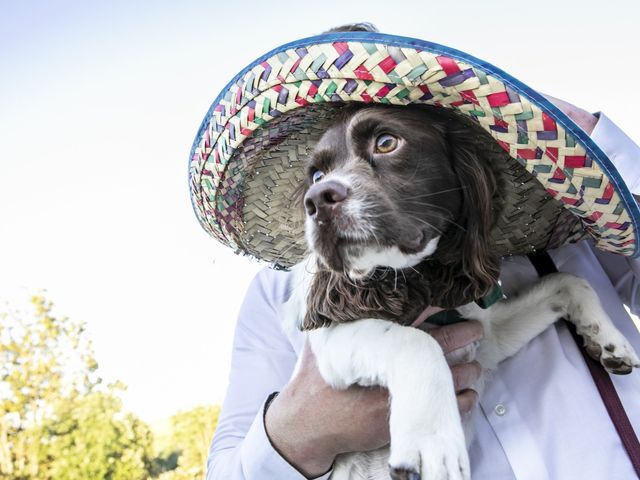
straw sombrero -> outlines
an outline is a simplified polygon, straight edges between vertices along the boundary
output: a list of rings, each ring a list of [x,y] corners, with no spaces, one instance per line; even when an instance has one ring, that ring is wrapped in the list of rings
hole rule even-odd
[[[227,85],[213,103],[200,126],[191,151],[189,177],[192,204],[202,226],[210,235],[237,251],[284,268],[302,260],[306,249],[300,208],[291,204],[292,194],[303,178],[303,162],[324,130],[347,101],[401,105],[416,103],[457,110],[487,132],[489,159],[502,164],[506,185],[506,207],[491,232],[499,255],[525,254],[592,237],[598,248],[629,256],[638,256],[637,228],[640,212],[632,196],[607,156],[575,123],[541,95],[494,66],[462,52],[422,40],[370,32],[340,32],[306,38],[276,48],[246,67]]]

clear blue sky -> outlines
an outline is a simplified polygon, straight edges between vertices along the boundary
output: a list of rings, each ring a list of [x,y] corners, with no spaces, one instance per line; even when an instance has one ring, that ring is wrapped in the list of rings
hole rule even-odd
[[[149,421],[197,404],[221,402],[225,390],[235,315],[249,280],[260,267],[220,247],[202,232],[190,208],[186,179],[188,154],[195,132],[211,101],[234,74],[256,57],[275,46],[350,21],[371,21],[387,32],[418,37],[464,50],[499,66],[535,88],[594,111],[603,110],[636,140],[640,141],[639,100],[637,91],[640,7],[638,0],[607,2],[542,0],[534,4],[512,1],[374,1],[272,2],[156,1],[0,0],[0,296],[15,298],[20,289],[46,288],[61,313],[87,322],[105,378],[129,383],[126,405]]]

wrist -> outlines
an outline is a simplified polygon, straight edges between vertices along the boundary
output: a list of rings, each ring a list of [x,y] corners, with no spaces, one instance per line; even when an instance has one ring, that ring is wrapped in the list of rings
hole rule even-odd
[[[264,425],[266,434],[272,446],[278,453],[284,459],[307,478],[316,478],[328,472],[331,468],[337,454],[332,447],[333,443],[319,433],[320,429],[314,428],[305,417],[304,412],[299,411],[285,389],[281,394],[271,398],[271,402],[267,406],[264,417]]]

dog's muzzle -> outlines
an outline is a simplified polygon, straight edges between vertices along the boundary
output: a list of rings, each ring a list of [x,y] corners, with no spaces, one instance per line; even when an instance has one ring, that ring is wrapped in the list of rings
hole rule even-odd
[[[334,180],[326,180],[312,185],[307,192],[304,198],[304,204],[307,215],[320,225],[330,220],[338,213],[349,194],[349,190],[346,186],[339,182]]]

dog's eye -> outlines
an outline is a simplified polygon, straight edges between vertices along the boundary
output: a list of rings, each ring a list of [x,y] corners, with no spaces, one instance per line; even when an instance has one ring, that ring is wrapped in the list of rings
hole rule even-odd
[[[389,134],[383,134],[378,136],[375,143],[375,153],[389,153],[393,151],[397,148],[398,142],[397,138]]]
[[[318,170],[314,170],[311,177],[312,181],[312,183],[315,183],[322,179],[324,177],[324,173],[322,171]]]

